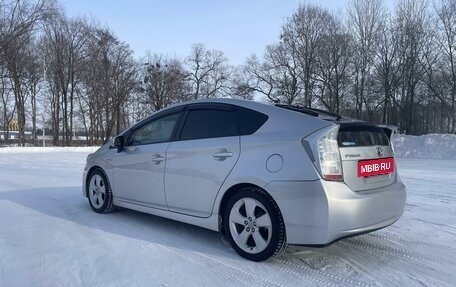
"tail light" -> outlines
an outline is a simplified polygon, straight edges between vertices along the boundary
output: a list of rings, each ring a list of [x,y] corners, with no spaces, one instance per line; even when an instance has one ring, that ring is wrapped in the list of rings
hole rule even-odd
[[[335,126],[321,136],[318,141],[318,151],[319,165],[322,177],[327,180],[336,180],[340,181],[343,180],[343,175],[340,155],[338,143],[337,138],[339,126]]]

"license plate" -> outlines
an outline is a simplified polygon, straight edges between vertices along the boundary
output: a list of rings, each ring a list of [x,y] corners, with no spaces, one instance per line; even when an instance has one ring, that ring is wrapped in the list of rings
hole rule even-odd
[[[383,158],[379,159],[367,160],[358,161],[358,177],[377,176],[375,175],[389,174],[393,172],[394,170],[394,158],[390,157],[392,158]]]

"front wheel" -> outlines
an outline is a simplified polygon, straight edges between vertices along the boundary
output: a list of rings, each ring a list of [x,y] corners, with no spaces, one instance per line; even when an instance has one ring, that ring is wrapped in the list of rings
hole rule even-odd
[[[284,247],[286,243],[285,228],[281,213],[279,208],[275,202],[266,192],[259,188],[245,188],[236,193],[229,199],[224,214],[224,228],[227,236],[232,246],[238,254],[247,259],[254,261],[264,261],[278,254]]]
[[[115,206],[113,203],[113,197],[111,187],[109,181],[104,173],[101,169],[95,169],[90,175],[87,184],[87,191],[89,203],[91,207],[95,212],[100,213],[107,213],[111,212],[115,210]]]

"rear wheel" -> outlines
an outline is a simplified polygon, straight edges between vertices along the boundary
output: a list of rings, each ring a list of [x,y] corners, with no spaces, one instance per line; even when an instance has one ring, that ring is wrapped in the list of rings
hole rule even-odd
[[[255,261],[261,261],[266,260],[278,254],[286,244],[285,229],[281,213],[275,201],[262,189],[249,187],[243,189],[232,196],[228,201],[224,214],[224,228],[229,241],[238,254],[247,259]]]
[[[113,197],[112,192],[109,181],[104,173],[101,169],[96,169],[90,174],[87,185],[87,191],[89,203],[91,207],[95,212],[100,213],[107,213],[111,212],[115,210],[115,206],[113,203]]]

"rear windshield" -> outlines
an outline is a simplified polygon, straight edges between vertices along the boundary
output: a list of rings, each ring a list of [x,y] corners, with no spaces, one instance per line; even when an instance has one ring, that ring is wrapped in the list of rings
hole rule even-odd
[[[387,146],[391,144],[388,137],[384,129],[376,127],[354,126],[347,127],[341,127],[339,131],[338,138],[338,143],[340,147],[368,146],[379,145]]]

